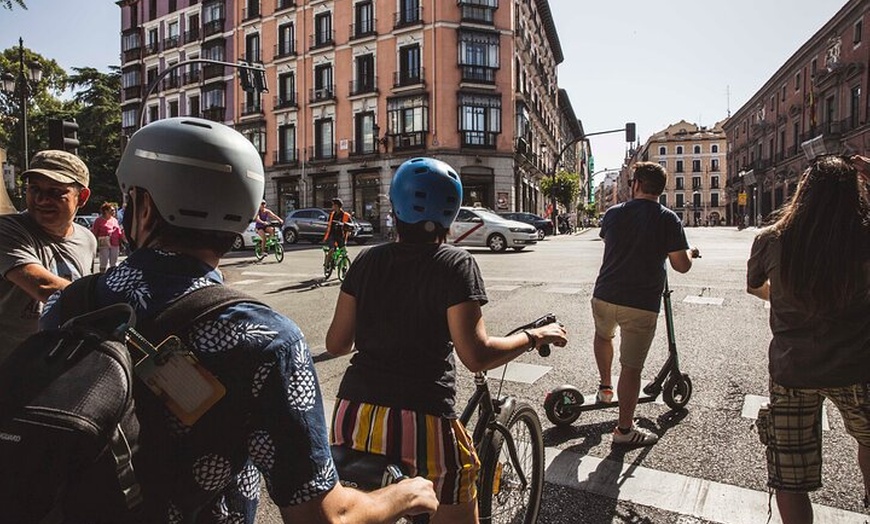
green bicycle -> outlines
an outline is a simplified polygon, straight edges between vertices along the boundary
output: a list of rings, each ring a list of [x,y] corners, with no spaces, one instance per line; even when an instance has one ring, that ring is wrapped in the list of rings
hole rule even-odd
[[[329,254],[330,249],[329,246],[323,246],[324,256],[324,263],[323,267],[324,275],[324,279],[329,279],[333,270],[336,270],[339,280],[343,281],[348,270],[351,264],[350,258],[349,258],[345,247],[336,247],[333,251],[331,257]]]
[[[258,262],[263,260],[270,252],[274,254],[278,263],[282,262],[284,258],[284,252],[283,247],[277,236],[273,234],[267,234],[264,249],[262,241],[258,236],[255,240],[254,247],[254,253]]]

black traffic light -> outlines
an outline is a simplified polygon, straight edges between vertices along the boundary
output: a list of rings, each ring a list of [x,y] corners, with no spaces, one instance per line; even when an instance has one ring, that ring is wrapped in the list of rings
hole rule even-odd
[[[636,141],[636,124],[633,122],[628,122],[625,126],[625,142],[632,143]]]
[[[79,127],[75,120],[70,121],[57,119],[51,119],[48,121],[49,141],[49,145],[50,149],[65,150],[77,155],[77,149],[80,143],[77,137],[77,131]]]
[[[243,65],[240,68],[240,81],[242,89],[249,92],[268,92],[265,74],[265,69],[261,68],[255,68],[251,66]]]

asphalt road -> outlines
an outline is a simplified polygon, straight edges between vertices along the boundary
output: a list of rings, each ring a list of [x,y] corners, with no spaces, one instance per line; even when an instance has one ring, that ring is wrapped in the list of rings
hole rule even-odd
[[[765,303],[745,292],[745,265],[755,231],[729,228],[689,228],[687,234],[691,245],[699,247],[703,256],[686,275],[670,272],[680,365],[694,383],[694,393],[684,413],[673,413],[660,402],[638,406],[639,423],[662,436],[658,444],[650,448],[625,451],[611,447],[611,433],[616,419],[615,408],[585,412],[569,429],[555,428],[546,419],[542,405],[548,390],[568,382],[591,395],[598,385],[592,348],[593,327],[589,302],[604,248],[595,230],[551,238],[523,251],[497,254],[482,250],[472,251],[481,268],[490,301],[483,309],[489,333],[503,333],[544,313],[553,312],[567,327],[571,341],[565,349],[556,348],[547,360],[530,353],[517,361],[530,366],[509,367],[509,374],[542,375],[531,383],[504,381],[504,391],[535,405],[543,423],[548,465],[541,523],[647,522],[651,523],[762,522],[768,520],[764,451],[752,426],[758,400],[767,395],[767,346],[770,339]],[[230,254],[221,265],[229,283],[259,298],[300,324],[312,349],[325,400],[332,401],[349,358],[326,359],[323,343],[340,285],[335,277],[323,283],[320,269],[322,254],[319,246],[300,244],[288,247],[285,261],[279,264],[272,258],[256,264],[250,251]],[[856,460],[857,445],[845,432],[839,415],[828,403],[827,418],[830,429],[824,432],[824,487],[810,496],[818,507],[816,522],[865,522],[861,500],[863,488]],[[666,333],[663,315],[643,376],[652,379],[667,355]],[[281,522],[264,491],[260,521]],[[471,374],[464,370],[459,373],[460,398],[465,399],[473,389]],[[351,258],[362,248],[350,246]]]

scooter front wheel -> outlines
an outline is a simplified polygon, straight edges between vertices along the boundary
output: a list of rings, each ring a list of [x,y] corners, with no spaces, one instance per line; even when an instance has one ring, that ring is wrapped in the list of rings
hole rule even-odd
[[[580,417],[580,411],[577,409],[584,404],[584,398],[581,392],[571,385],[564,385],[555,389],[548,394],[545,400],[544,405],[545,412],[549,421],[555,425],[561,427],[569,426]]]
[[[676,374],[671,372],[664,384],[662,394],[663,400],[668,407],[675,411],[683,410],[691,398],[693,390],[692,382],[688,374],[684,373]]]

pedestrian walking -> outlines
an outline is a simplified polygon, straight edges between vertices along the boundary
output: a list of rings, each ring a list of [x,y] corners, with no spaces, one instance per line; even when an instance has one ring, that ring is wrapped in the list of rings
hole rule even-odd
[[[784,524],[813,522],[813,512],[808,493],[821,487],[822,452],[821,447],[821,406],[826,397],[840,410],[846,430],[858,443],[858,462],[865,484],[864,505],[870,504],[870,378],[870,208],[870,158],[823,156],[813,161],[803,175],[791,200],[784,206],[773,224],[756,234],[747,268],[747,292],[770,302],[770,328],[773,336],[769,346],[770,405],[759,413],[759,435],[766,448],[768,485],[776,494],[777,505]]]
[[[113,203],[105,202],[100,206],[101,214],[94,222],[92,226],[92,231],[97,239],[98,245],[99,271],[104,272],[109,268],[115,267],[117,264],[121,244],[124,237],[122,229],[116,216],[117,211]]]
[[[629,180],[633,197],[630,201],[611,207],[604,216],[599,233],[605,244],[603,260],[593,293],[592,310],[595,324],[594,351],[600,378],[597,402],[610,403],[613,397],[612,366],[614,351],[612,340],[620,328],[620,357],[621,371],[617,388],[619,400],[619,419],[613,434],[613,443],[646,446],[658,441],[657,435],[636,425],[633,419],[640,391],[641,373],[655,333],[666,276],[665,260],[669,261],[672,268],[681,273],[689,272],[693,259],[700,255],[696,248],[690,250],[680,218],[658,201],[667,181],[667,171],[657,163],[639,162],[634,166],[633,178]]]

